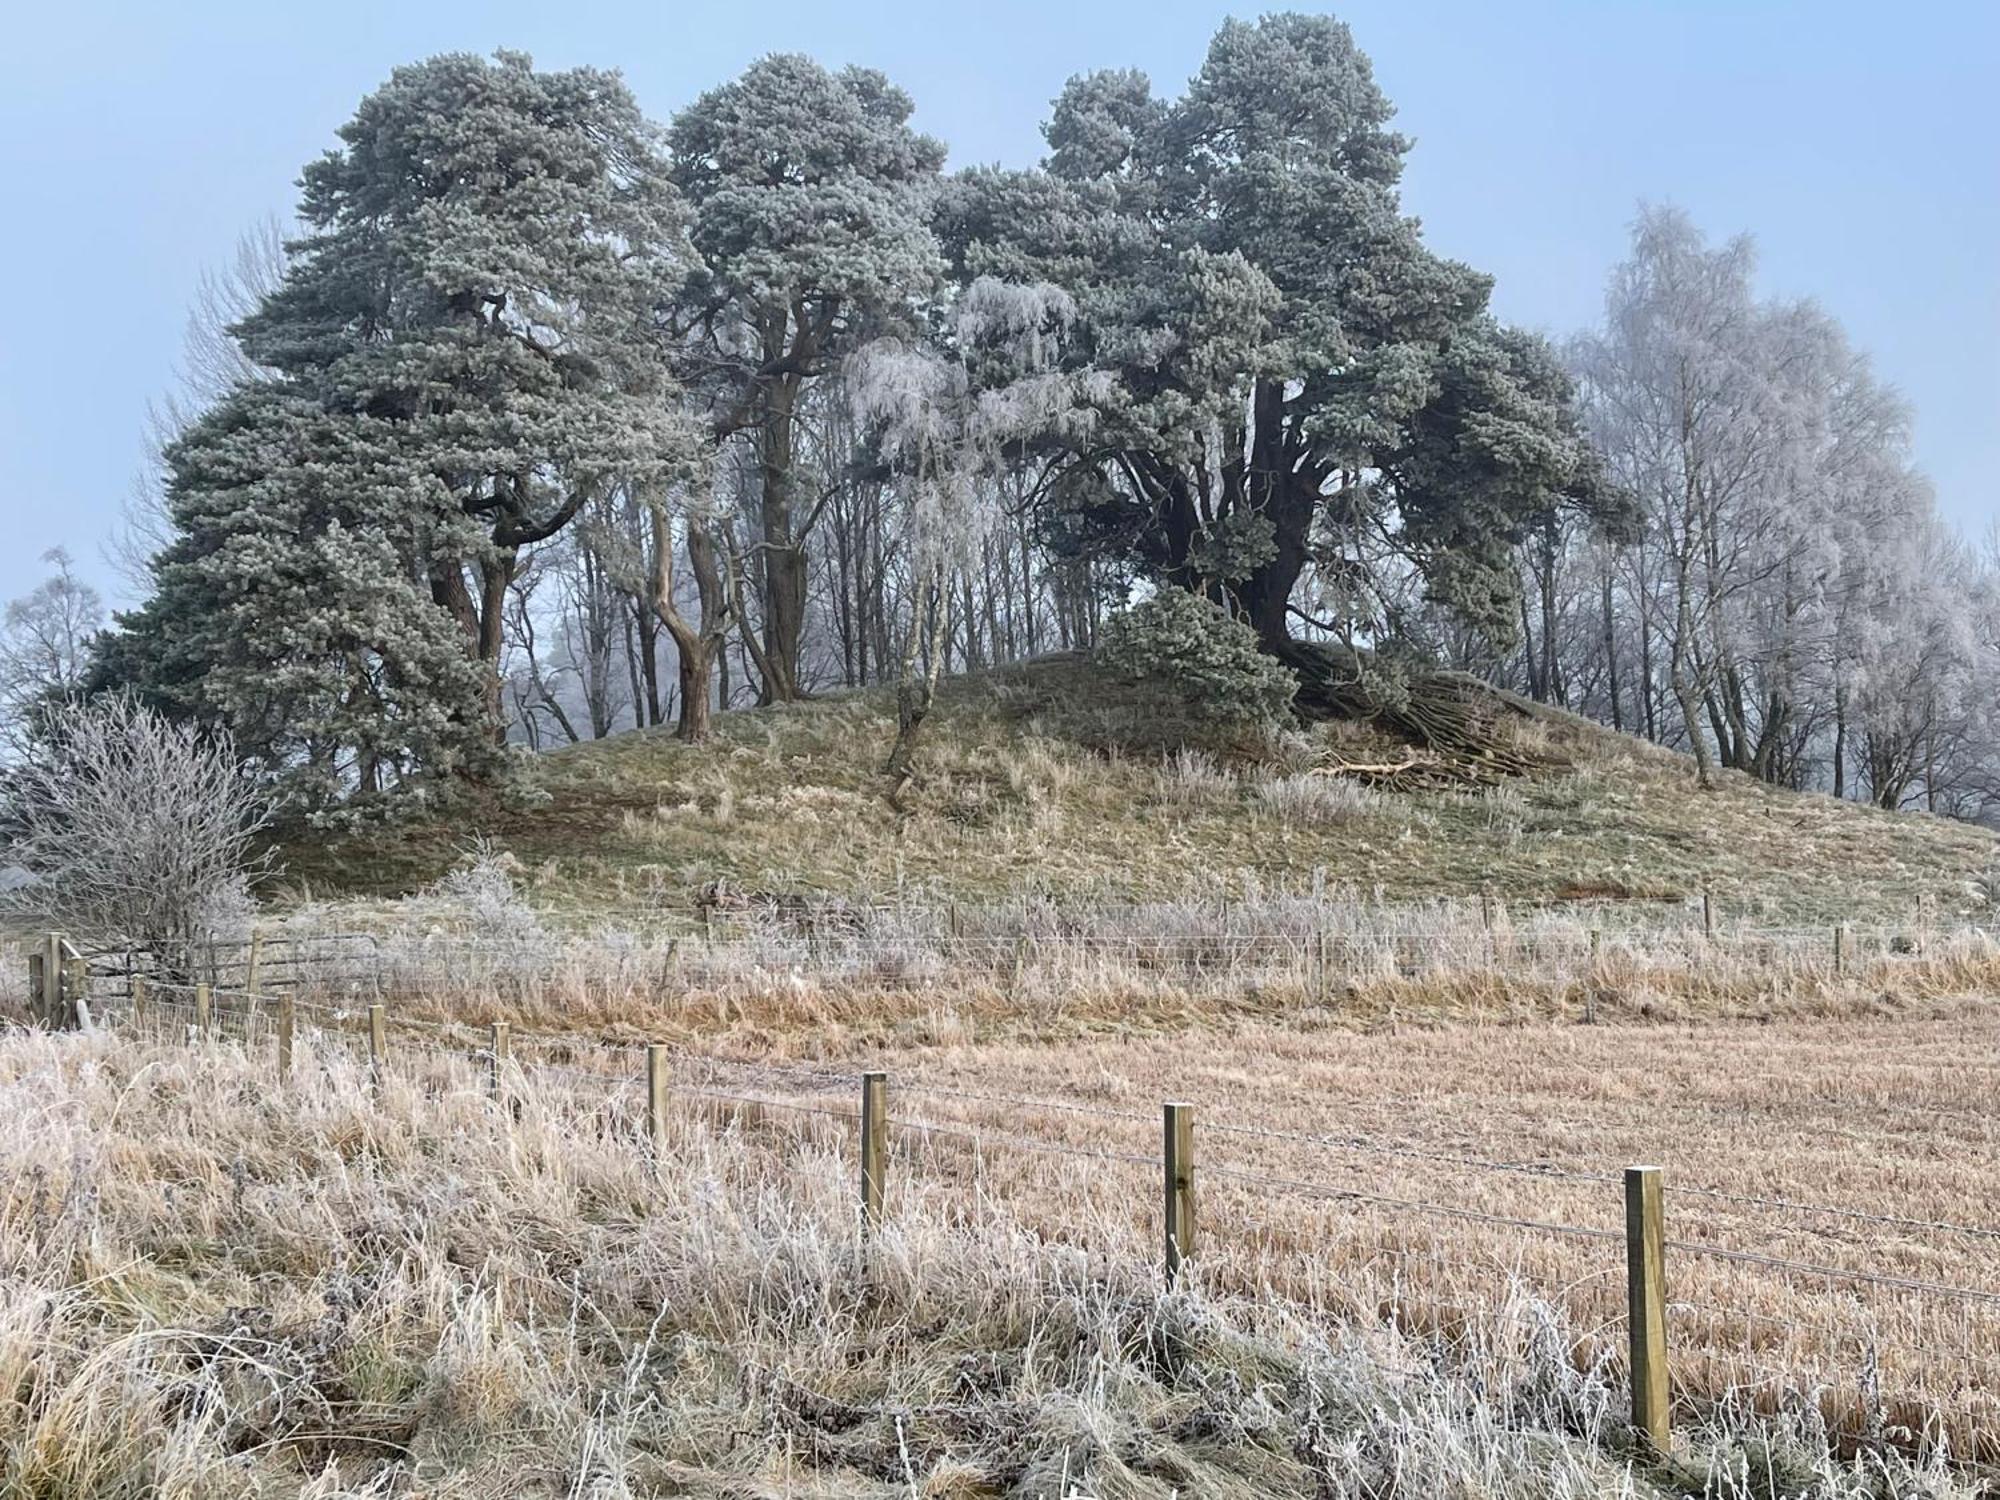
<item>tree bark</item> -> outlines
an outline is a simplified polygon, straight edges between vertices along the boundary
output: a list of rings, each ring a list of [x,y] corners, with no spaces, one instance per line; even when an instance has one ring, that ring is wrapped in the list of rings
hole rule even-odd
[[[652,604],[661,623],[675,643],[678,660],[679,711],[675,737],[690,744],[707,739],[712,723],[711,681],[718,651],[726,636],[729,611],[715,549],[704,522],[690,516],[684,526],[690,570],[694,577],[700,611],[698,622],[683,615],[674,596],[674,541],[671,523],[663,504],[651,505],[652,563]]]

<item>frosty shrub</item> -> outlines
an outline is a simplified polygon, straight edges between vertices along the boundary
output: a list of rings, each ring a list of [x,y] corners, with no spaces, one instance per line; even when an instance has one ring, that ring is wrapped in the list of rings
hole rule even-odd
[[[85,936],[149,948],[170,967],[183,965],[195,946],[247,913],[251,886],[268,862],[254,847],[273,810],[265,793],[243,775],[231,739],[164,718],[121,694],[55,708],[32,756],[9,770],[3,783],[9,859],[32,878],[9,898],[14,905]]]
[[[454,868],[426,890],[423,894],[481,937],[516,941],[541,937],[540,918],[517,884],[521,866],[514,856],[482,837],[471,842]]]
[[[1101,665],[1128,681],[1157,689],[1182,703],[1192,716],[1239,728],[1273,730],[1287,723],[1298,684],[1292,671],[1260,650],[1254,632],[1205,598],[1171,586],[1117,614],[1106,623],[1097,655]]]

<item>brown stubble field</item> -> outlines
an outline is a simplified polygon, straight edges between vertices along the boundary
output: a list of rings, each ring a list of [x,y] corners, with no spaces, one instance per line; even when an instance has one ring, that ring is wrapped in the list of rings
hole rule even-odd
[[[1957,1442],[2000,1438],[2000,1279],[1989,1266],[2000,1237],[2000,1152],[1990,1086],[2000,1067],[1999,969],[1990,935],[1971,929],[1931,935],[1899,954],[1893,935],[1856,936],[1839,970],[1823,932],[1629,930],[1597,942],[1583,920],[1558,916],[1488,932],[1473,909],[1415,913],[1317,906],[1317,922],[1340,921],[1340,973],[1321,977],[1305,938],[1258,944],[1225,932],[1168,943],[1163,964],[1145,935],[958,946],[934,934],[877,950],[864,940],[618,947],[572,936],[546,949],[439,935],[376,951],[380,990],[409,1041],[469,1054],[489,1018],[513,1021],[517,1059],[583,1069],[609,1096],[635,1086],[643,1040],[675,1049],[675,1098],[781,1143],[804,1124],[851,1157],[860,1072],[890,1075],[893,1205],[921,1201],[952,1219],[1025,1228],[1038,1239],[1137,1264],[1158,1257],[1160,1103],[1180,1099],[1195,1107],[1200,1274],[1215,1295],[1291,1299],[1346,1319],[1451,1334],[1525,1291],[1567,1321],[1575,1363],[1621,1357],[1624,1335],[1621,1170],[1652,1163],[1665,1172],[1673,1374],[1689,1409],[1724,1401],[1815,1408],[1848,1436],[1947,1420]]]
[[[1944,1412],[1959,1442],[1993,1443],[2000,1398],[2000,1132],[1991,1086],[2000,1067],[2000,1015],[1971,1003],[1921,1019],[1612,1025],[1387,1025],[1362,1033],[1261,1025],[1186,1034],[862,1049],[827,1066],[887,1070],[905,1190],[935,1192],[944,1183],[1056,1242],[1109,1234],[1139,1253],[1158,1224],[1159,1106],[1168,1098],[1195,1105],[1201,1275],[1221,1295],[1268,1295],[1448,1333],[1523,1287],[1560,1308],[1579,1334],[1577,1359],[1620,1354],[1624,1332],[1623,1167],[1658,1164],[1666,1182],[1670,1321],[1677,1391],[1691,1404],[1731,1399],[1767,1406],[1810,1398],[1850,1436]],[[833,1078],[816,1083],[754,1066],[715,1073],[743,1095],[853,1108]]]
[[[1791,1434],[1856,1462],[1808,1494],[1864,1495],[1882,1456],[1948,1437],[1952,1455],[1991,1454],[2000,1282],[1992,1272],[1996,1118],[1989,1091],[2000,1021],[1976,999],[1902,999],[1894,1013],[1687,1021],[1234,1019],[1203,1009],[1172,1026],[975,1027],[772,1032],[769,1015],[678,1038],[656,1150],[636,1041],[523,1024],[495,1101],[477,1005],[396,1004],[380,1080],[372,1080],[351,1004],[306,1002],[292,1079],[274,1078],[269,1013],[246,1025],[223,996],[221,1038],[192,1042],[178,1002],[155,993],[144,1024],[101,1039],[11,1038],[0,1046],[6,1196],[0,1199],[0,1366],[28,1396],[0,1421],[0,1469],[27,1494],[74,1494],[134,1482],[192,1496],[310,1480],[298,1493],[351,1494],[397,1465],[440,1495],[576,1493],[597,1475],[702,1494],[1313,1494],[1360,1462],[1439,1494],[1681,1494],[1690,1479],[1635,1480],[1619,1449],[1624,1264],[1619,1170],[1646,1161],[1667,1173],[1671,1355],[1687,1464],[1723,1463],[1757,1411]],[[1195,1108],[1197,1239],[1190,1281],[1172,1297],[1159,1291],[1159,1107],[1172,1098]],[[889,1074],[888,1200],[872,1240],[855,1232],[859,1076]],[[1879,1494],[1976,1494],[1937,1477]]]
[[[1722,1014],[1698,1015],[1733,986],[1694,989],[1681,968],[1647,969],[1646,998],[1584,1021],[1573,974],[1555,986],[1567,1001],[1523,1004],[1490,975],[1472,974],[1449,1010],[1450,984],[1389,980],[1335,1008],[1296,1005],[1240,1016],[1209,1000],[1122,1007],[1115,998],[851,992],[839,985],[727,985],[660,1004],[559,984],[583,1030],[559,1029],[549,996],[486,1005],[452,985],[401,1007],[413,1045],[476,1051],[482,1013],[515,1015],[514,1057],[531,1073],[544,1063],[635,1109],[641,1036],[672,1038],[676,1101],[775,1146],[807,1136],[852,1167],[861,1072],[889,1074],[892,1214],[913,1207],[1128,1264],[1158,1258],[1161,1103],[1194,1106],[1200,1278],[1212,1296],[1286,1301],[1355,1325],[1386,1322],[1429,1336],[1467,1335],[1524,1295],[1547,1302],[1578,1365],[1621,1360],[1625,1335],[1622,1169],[1650,1163],[1665,1173],[1672,1373],[1683,1407],[1816,1408],[1842,1441],[1947,1431],[1958,1448],[2000,1453],[2000,1116],[2000,1013],[1976,995],[1991,965],[1983,950],[1831,980],[1802,973],[1788,1005],[1736,996]]]

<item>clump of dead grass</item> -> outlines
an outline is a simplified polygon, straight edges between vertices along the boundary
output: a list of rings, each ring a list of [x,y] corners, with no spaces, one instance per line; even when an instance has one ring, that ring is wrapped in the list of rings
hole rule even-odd
[[[1333,776],[1293,773],[1260,777],[1253,785],[1257,801],[1280,819],[1293,825],[1321,828],[1342,828],[1380,815],[1384,798],[1354,780]]]

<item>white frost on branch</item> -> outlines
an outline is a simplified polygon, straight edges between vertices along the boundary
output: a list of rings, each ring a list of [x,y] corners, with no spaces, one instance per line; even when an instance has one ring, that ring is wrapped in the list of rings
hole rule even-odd
[[[995,519],[994,483],[1007,464],[1010,450],[1040,436],[1075,436],[1088,428],[1105,383],[1095,372],[1067,373],[1058,366],[1075,305],[1064,290],[1046,283],[1023,285],[981,277],[962,293],[952,311],[953,340],[940,347],[882,338],[859,349],[846,364],[846,384],[853,414],[860,427],[875,434],[883,458],[907,493],[906,536],[913,558],[947,571],[962,564]]]

